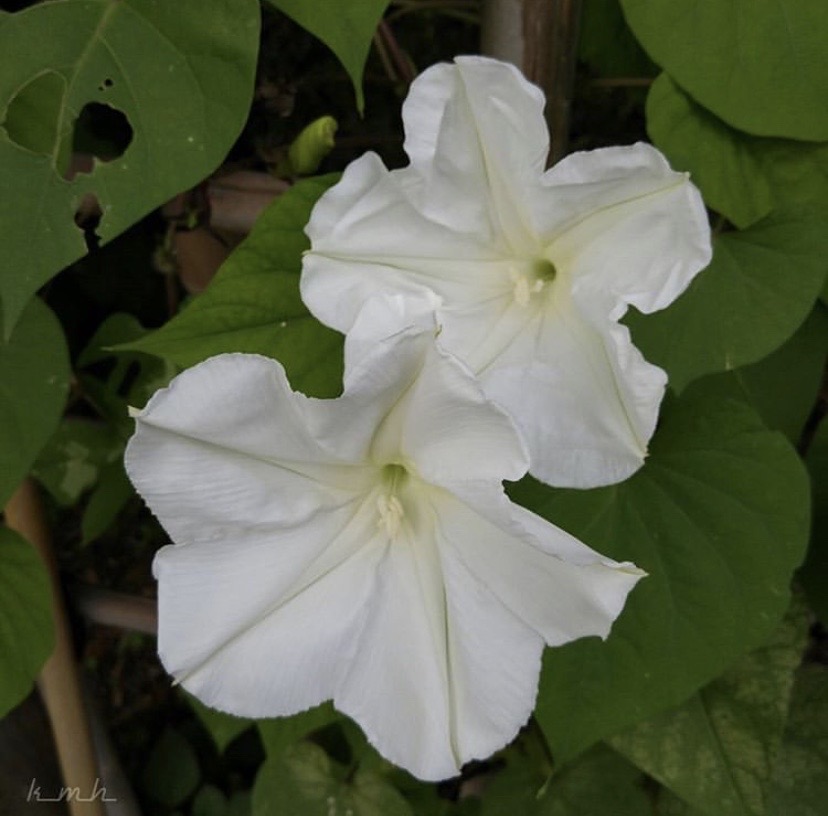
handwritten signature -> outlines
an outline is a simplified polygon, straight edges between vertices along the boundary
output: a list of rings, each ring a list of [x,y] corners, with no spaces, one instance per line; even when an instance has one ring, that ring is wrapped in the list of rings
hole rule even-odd
[[[36,778],[32,778],[27,797],[27,801],[32,802],[92,802],[98,800],[102,802],[116,802],[117,798],[108,798],[106,794],[106,787],[100,784],[101,780],[96,778],[90,797],[85,797],[81,795],[81,791],[79,787],[61,787],[56,797],[48,797],[42,795],[40,785],[38,787]]]

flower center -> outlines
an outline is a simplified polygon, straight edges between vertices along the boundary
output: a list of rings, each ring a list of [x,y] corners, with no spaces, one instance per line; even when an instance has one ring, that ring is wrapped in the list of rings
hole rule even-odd
[[[405,514],[404,506],[397,495],[409,479],[409,473],[405,467],[396,463],[390,463],[382,467],[381,474],[381,482],[384,489],[377,498],[376,502],[378,514],[377,527],[381,529],[389,538],[394,539],[399,533]]]
[[[522,307],[527,307],[532,302],[533,296],[543,291],[546,286],[553,281],[557,274],[557,270],[552,262],[544,258],[538,258],[520,267],[514,266],[509,268],[509,276],[513,286],[513,296],[516,303]]]

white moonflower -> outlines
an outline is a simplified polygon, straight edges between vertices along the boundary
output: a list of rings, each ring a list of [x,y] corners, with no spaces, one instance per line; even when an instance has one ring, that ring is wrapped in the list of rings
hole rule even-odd
[[[319,199],[307,228],[312,245],[304,260],[301,296],[323,323],[348,334],[365,299],[381,291],[411,294],[428,290],[437,296],[442,345],[476,372],[487,395],[508,410],[526,438],[531,457],[530,473],[558,486],[589,487],[623,480],[643,464],[667,378],[662,370],[646,362],[619,321],[630,304],[647,313],[669,305],[711,259],[710,233],[701,196],[685,175],[673,172],[659,151],[645,144],[575,153],[544,173],[548,144],[541,93],[508,64],[479,57],[465,57],[427,69],[413,84],[402,111],[410,166],[389,172],[371,152],[348,166],[340,182]]]
[[[237,715],[260,718],[294,714],[328,699],[362,726],[369,739],[385,757],[424,779],[454,776],[465,761],[488,756],[512,738],[534,708],[543,644],[557,645],[589,634],[605,637],[642,571],[607,559],[548,522],[507,500],[500,480],[521,478],[527,467],[526,451],[509,418],[485,398],[471,373],[434,343],[434,332],[409,329],[362,351],[346,372],[344,396],[323,402],[291,391],[281,364],[257,355],[223,354],[185,371],[134,415],[138,424],[125,456],[130,478],[176,543],[159,551],[153,567],[159,583],[159,654],[168,671],[205,704]]]

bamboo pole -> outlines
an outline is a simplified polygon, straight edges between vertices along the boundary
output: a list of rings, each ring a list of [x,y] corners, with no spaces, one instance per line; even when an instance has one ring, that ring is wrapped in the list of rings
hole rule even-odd
[[[47,568],[51,582],[55,635],[55,649],[45,663],[38,680],[38,687],[50,720],[64,785],[63,793],[71,816],[105,816],[100,779],[81,690],[78,668],[76,663],[69,624],[61,590],[48,527],[46,523],[38,490],[32,480],[26,478],[9,501],[4,512],[7,526],[17,531],[34,546]]]

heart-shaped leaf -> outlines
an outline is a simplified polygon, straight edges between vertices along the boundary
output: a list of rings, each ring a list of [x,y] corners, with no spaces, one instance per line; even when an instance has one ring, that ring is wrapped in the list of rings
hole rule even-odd
[[[611,740],[612,746],[643,770],[667,786],[701,813],[714,813],[718,816],[765,816],[767,789],[777,752],[783,737],[794,679],[807,639],[809,616],[803,602],[795,599],[789,614],[767,644],[743,658],[732,668],[679,707],[638,725]]]
[[[96,232],[104,243],[173,195],[198,183],[221,162],[245,122],[252,95],[259,29],[259,8],[256,0],[229,3],[216,0],[178,0],[174,4],[146,0],[63,0],[33,5],[24,11],[0,17],[0,50],[5,68],[0,76],[0,171],[5,191],[0,201],[0,221],[5,228],[4,261],[0,274],[0,297],[7,336],[32,294],[55,273],[87,252],[84,235],[73,220],[85,197],[95,196],[102,213]],[[99,157],[70,179],[69,164],[73,148],[91,150]]]
[[[803,557],[809,529],[809,484],[801,461],[783,435],[767,431],[753,411],[743,403],[713,399],[698,389],[666,407],[646,465],[626,483],[590,491],[554,490],[526,480],[512,490],[514,498],[616,560],[631,560],[649,573],[631,595],[607,642],[588,638],[546,652],[536,714],[559,761],[568,759],[595,741],[678,703],[769,636],[788,605],[790,576]]]
[[[828,4],[811,0],[804,2],[783,2],[775,0],[621,0],[628,23],[648,54],[700,103],[734,126],[750,133],[817,141],[828,139],[828,48]]]
[[[207,290],[184,311],[157,331],[122,347],[161,356],[183,367],[193,365],[213,355],[226,352],[258,353],[276,358],[283,364],[294,388],[315,396],[334,396],[341,391],[342,354],[342,335],[321,325],[308,311],[299,294],[299,277],[302,253],[309,245],[303,230],[318,197],[336,180],[335,175],[304,180],[275,200],[259,218],[252,232],[223,265]]]
[[[647,359],[667,370],[672,388],[680,390],[702,374],[729,370],[757,361],[776,349],[792,335],[809,314],[822,288],[828,268],[828,222],[823,214],[810,208],[775,212],[745,231],[725,233],[714,237],[714,255],[710,266],[697,276],[687,291],[665,310],[646,316],[631,312],[628,318],[635,342]]]

